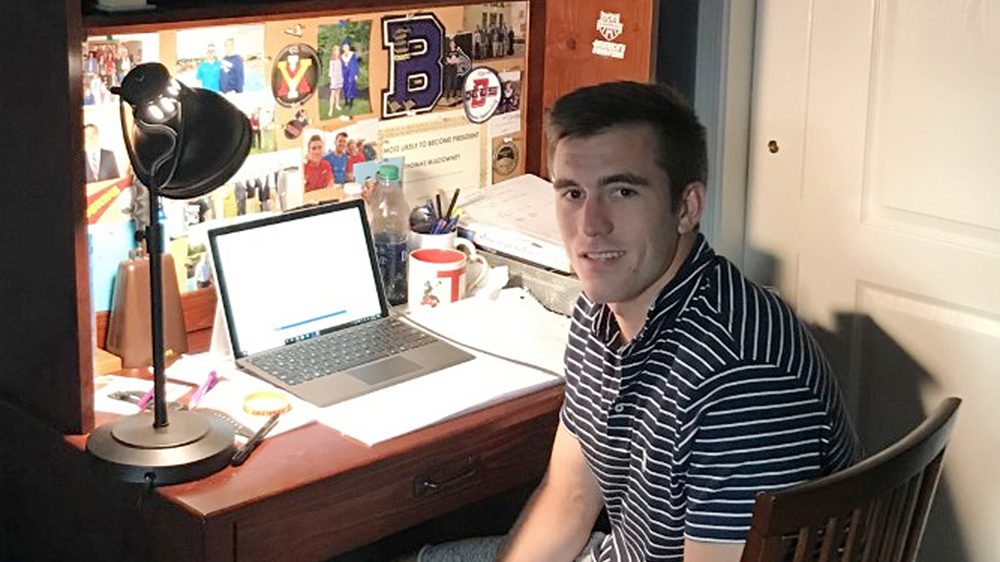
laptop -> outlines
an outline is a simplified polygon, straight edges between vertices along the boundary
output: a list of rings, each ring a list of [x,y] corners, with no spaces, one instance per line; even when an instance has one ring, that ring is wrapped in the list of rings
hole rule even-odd
[[[208,235],[218,290],[236,364],[241,369],[318,406],[326,406],[472,359],[472,355],[390,315],[362,200],[313,207],[209,230]]]

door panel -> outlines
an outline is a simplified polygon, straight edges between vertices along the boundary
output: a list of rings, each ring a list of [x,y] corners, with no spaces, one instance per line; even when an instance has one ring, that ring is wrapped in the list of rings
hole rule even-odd
[[[1000,537],[996,532],[1000,508],[1000,451],[996,446],[1000,417],[995,414],[1000,393],[1000,179],[1000,160],[991,154],[1000,144],[1000,8],[988,1],[938,2],[895,0],[785,2],[761,0],[758,4],[745,262],[752,277],[776,283],[781,293],[816,330],[839,374],[867,450],[877,450],[911,427],[942,397],[953,393],[965,399],[947,457],[943,486],[939,491],[920,557],[922,561],[993,562],[1000,560]]]

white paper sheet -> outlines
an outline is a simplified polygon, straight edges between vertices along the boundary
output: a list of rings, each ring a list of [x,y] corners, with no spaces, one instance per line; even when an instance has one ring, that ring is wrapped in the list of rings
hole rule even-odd
[[[418,326],[429,330],[472,352],[484,352],[541,367],[560,377],[563,373],[563,358],[570,322],[568,317],[547,310],[524,288],[507,288],[501,290],[494,300],[485,295],[481,297],[469,298],[432,309],[418,309],[407,314],[406,318]]]
[[[522,288],[501,290],[497,299],[471,298],[428,311],[417,311],[407,316],[422,325],[458,344],[477,356],[473,360],[325,408],[317,420],[368,445],[373,445],[447,419],[547,387],[561,383],[562,360],[569,323],[569,318],[548,311]],[[511,357],[522,364],[495,357],[489,354]]]
[[[367,445],[373,445],[453,417],[522,395],[535,390],[561,383],[561,379],[540,371],[487,356],[483,356],[467,362],[395,385],[323,409],[317,420]]]

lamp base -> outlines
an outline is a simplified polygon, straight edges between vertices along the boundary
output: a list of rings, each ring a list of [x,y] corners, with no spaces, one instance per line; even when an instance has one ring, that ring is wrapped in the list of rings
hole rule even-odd
[[[154,485],[174,484],[202,478],[218,471],[229,465],[235,450],[233,429],[223,421],[196,411],[177,411],[170,414],[169,426],[155,429],[153,414],[146,412],[126,417],[96,428],[87,439],[87,450],[118,479],[134,483],[146,483],[150,476]]]

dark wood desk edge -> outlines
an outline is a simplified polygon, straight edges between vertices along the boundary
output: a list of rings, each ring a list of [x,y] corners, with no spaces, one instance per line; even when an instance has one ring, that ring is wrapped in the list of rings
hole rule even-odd
[[[157,488],[159,495],[199,518],[208,518],[222,515],[298,489],[309,484],[343,476],[353,471],[369,469],[376,464],[417,449],[432,447],[437,443],[444,443],[460,435],[478,431],[501,431],[504,427],[528,420],[554,415],[562,401],[562,384],[546,388],[442,422],[370,447],[321,424],[315,423],[266,440],[254,453],[250,461],[238,468],[229,467],[220,472],[201,480]],[[67,435],[65,440],[78,450],[85,451],[87,435]]]

